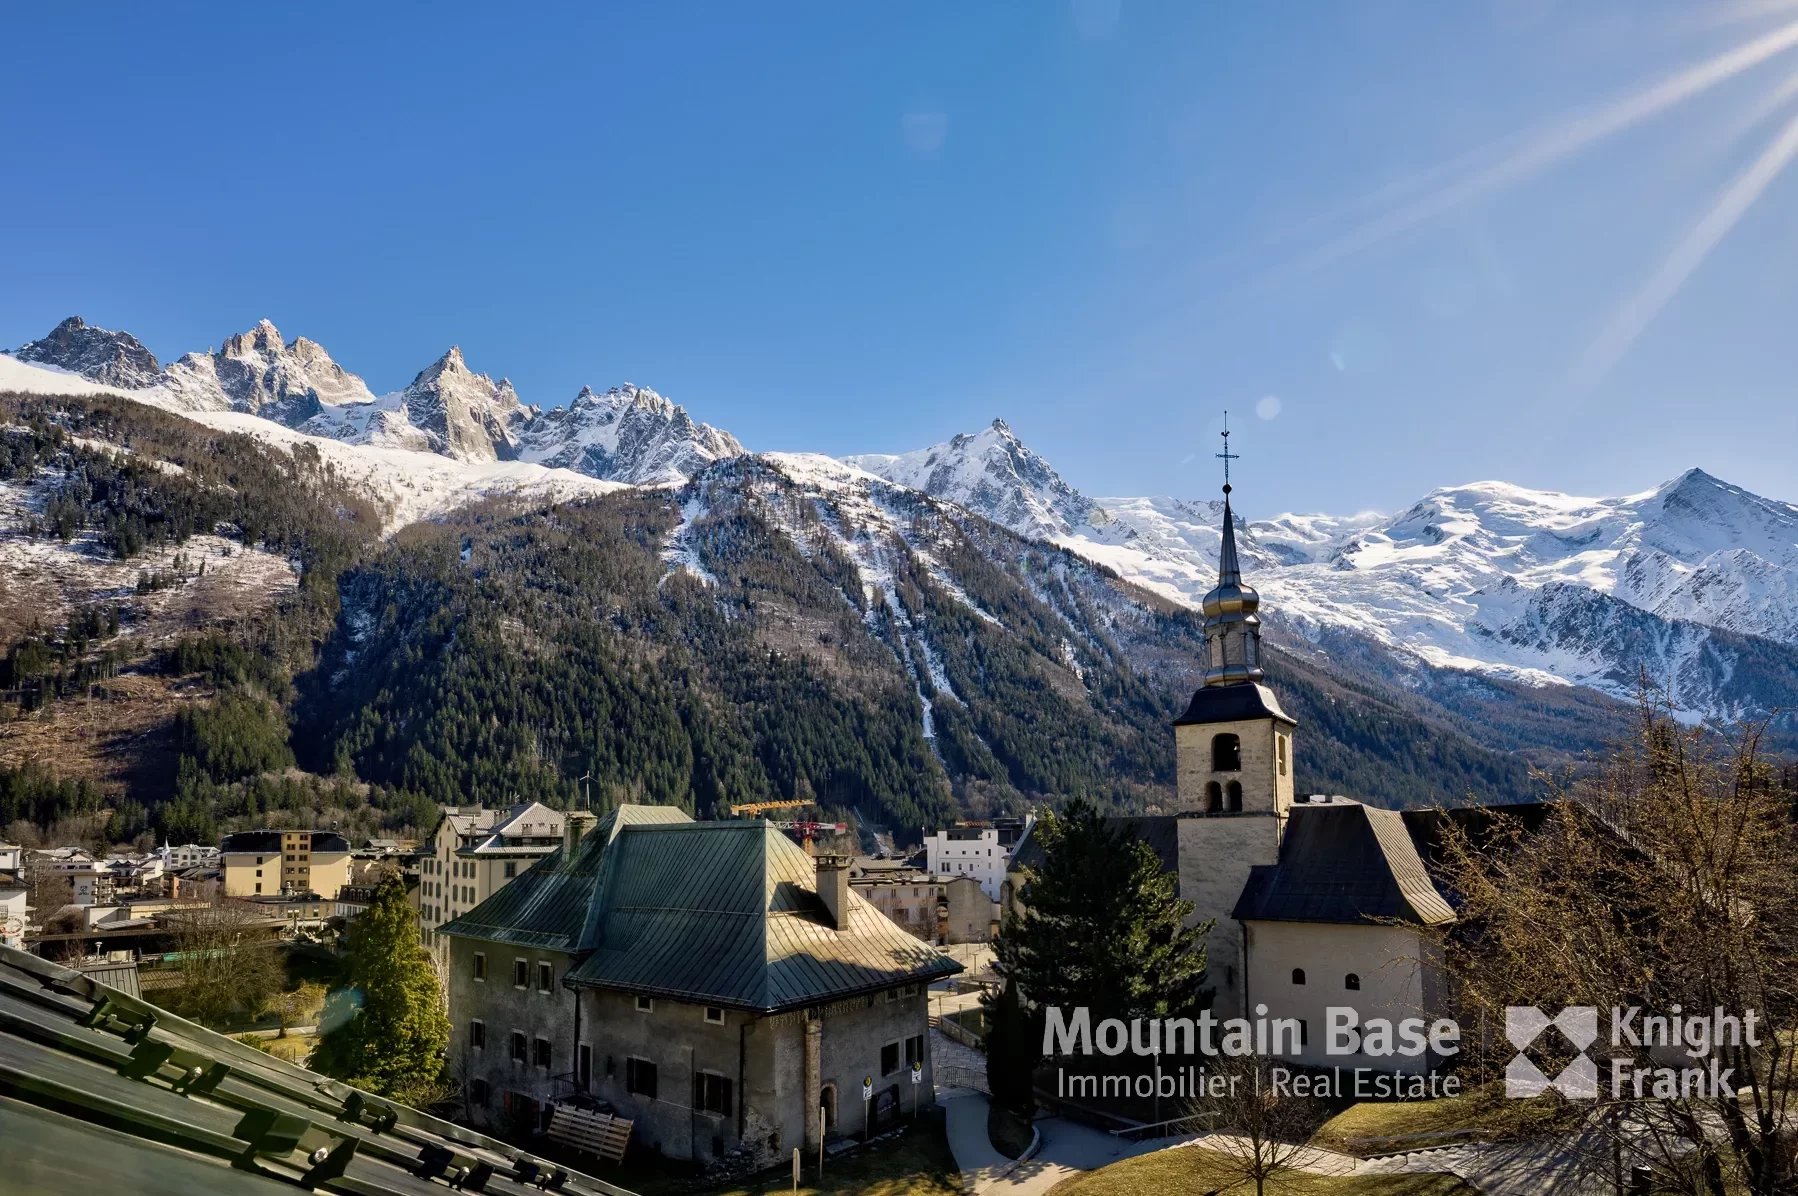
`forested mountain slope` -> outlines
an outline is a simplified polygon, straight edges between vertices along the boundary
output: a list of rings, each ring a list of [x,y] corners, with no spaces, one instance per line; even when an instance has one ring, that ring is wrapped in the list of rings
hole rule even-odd
[[[1172,720],[1196,681],[1199,617],[1060,548],[1022,538],[968,511],[818,456],[731,457],[708,466],[680,489],[633,489],[548,505],[492,500],[381,536],[382,514],[308,442],[266,443],[120,399],[19,396],[0,400],[8,521],[0,548],[6,562],[53,562],[28,593],[15,566],[0,597],[7,671],[0,679],[0,826],[108,815],[107,837],[204,838],[272,816],[366,828],[428,822],[431,804],[523,798],[670,801],[707,815],[729,802],[799,794],[909,840],[925,824],[1084,793],[1120,809],[1165,807],[1172,790]],[[1396,802],[1521,798],[1531,786],[1521,757],[1472,743],[1450,711],[1373,683],[1337,681],[1310,664],[1278,657],[1272,671],[1301,727],[1299,786]],[[264,561],[265,588],[217,585],[226,562]]]

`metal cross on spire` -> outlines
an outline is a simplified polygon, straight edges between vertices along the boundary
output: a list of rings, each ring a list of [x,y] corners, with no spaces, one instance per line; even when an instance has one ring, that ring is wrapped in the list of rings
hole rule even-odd
[[[1221,434],[1223,439],[1223,451],[1215,455],[1224,461],[1224,479],[1223,492],[1227,495],[1233,491],[1230,481],[1230,462],[1240,458],[1240,454],[1235,454],[1230,451],[1229,443],[1228,413],[1226,409],[1224,413],[1224,427]]]

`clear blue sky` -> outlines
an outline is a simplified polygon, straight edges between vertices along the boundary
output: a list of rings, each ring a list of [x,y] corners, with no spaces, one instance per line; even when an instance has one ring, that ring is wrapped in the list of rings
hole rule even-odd
[[[916,448],[1001,415],[1089,494],[1212,493],[1218,412],[1235,410],[1250,510],[1397,508],[1434,486],[1487,477],[1589,493],[1633,491],[1696,464],[1762,492],[1798,500],[1798,179],[1773,169],[1770,184],[1620,352],[1602,336],[1724,189],[1798,113],[1798,50],[1787,50],[1598,137],[1608,106],[1798,18],[1768,1],[1528,0],[1224,4],[1042,0],[1042,4],[603,4],[555,11],[505,6],[34,5],[9,13],[0,94],[0,343],[17,346],[70,313],[137,333],[162,357],[208,346],[263,317],[320,341],[379,392],[400,387],[451,343],[540,405],[625,379],[655,387],[759,449],[878,451]],[[1277,419],[1253,417],[1264,396],[1279,398]]]

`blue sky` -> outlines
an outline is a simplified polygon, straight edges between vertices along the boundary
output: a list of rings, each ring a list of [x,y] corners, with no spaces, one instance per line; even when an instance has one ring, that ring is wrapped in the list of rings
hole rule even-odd
[[[161,357],[208,346],[263,317],[324,344],[379,392],[400,387],[451,343],[541,405],[626,379],[655,387],[759,450],[904,451],[1002,417],[1089,494],[1213,493],[1219,413],[1233,410],[1247,511],[1398,508],[1434,486],[1490,477],[1591,494],[1639,490],[1695,464],[1764,493],[1797,500],[1798,180],[1778,171],[1660,303],[1642,296],[1683,237],[1798,112],[1798,49],[1785,49],[1637,119],[1606,122],[1621,101],[1798,19],[1798,7],[1753,0],[1699,6],[1638,0],[1359,1],[1249,4],[1046,0],[1030,5],[619,4],[541,11],[492,6],[36,6],[11,14],[0,91],[0,344],[21,344],[69,313],[137,333]]]

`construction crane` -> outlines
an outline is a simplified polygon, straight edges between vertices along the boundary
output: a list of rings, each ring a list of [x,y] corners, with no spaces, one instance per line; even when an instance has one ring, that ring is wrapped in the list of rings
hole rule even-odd
[[[783,800],[731,805],[727,808],[732,817],[760,817],[764,812],[809,807],[815,804],[813,801],[805,799]]]

